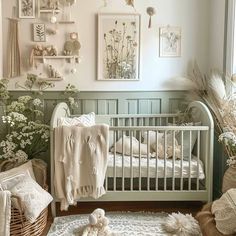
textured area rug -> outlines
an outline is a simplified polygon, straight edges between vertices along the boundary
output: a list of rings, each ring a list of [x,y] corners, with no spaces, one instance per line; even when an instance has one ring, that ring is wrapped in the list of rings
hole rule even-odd
[[[128,212],[107,212],[106,215],[110,221],[109,226],[111,230],[120,235],[125,236],[157,236],[162,235],[169,236],[171,235],[166,233],[162,227],[162,223],[166,221],[165,220],[168,214],[164,213],[152,213],[140,212],[136,213]],[[80,236],[80,233],[78,233],[84,225],[88,224],[88,214],[82,214],[78,215],[74,215],[62,217],[56,217],[49,231],[48,236]]]

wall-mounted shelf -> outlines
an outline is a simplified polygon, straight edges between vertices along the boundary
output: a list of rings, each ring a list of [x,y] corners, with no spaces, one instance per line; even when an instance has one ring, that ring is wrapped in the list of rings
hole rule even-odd
[[[59,8],[58,10],[50,9],[40,9],[39,12],[42,13],[54,13],[52,12],[59,14],[57,13],[61,13],[60,12]]]
[[[57,59],[55,60],[62,59],[67,60],[70,64],[72,60],[75,60],[77,64],[78,63],[79,57],[79,56],[74,55],[68,56],[64,55],[60,55],[58,56],[34,56],[34,59],[44,60],[43,61],[44,64],[46,61],[46,60]]]
[[[57,23],[62,24],[75,24],[75,21],[60,21]]]
[[[79,58],[79,56],[73,55],[69,56],[63,55],[59,55],[57,56],[34,56],[34,59],[70,59]]]
[[[64,79],[61,77],[59,78],[41,78],[42,80],[49,81],[61,81]]]
[[[40,17],[40,14],[58,14],[62,11],[59,9],[45,9],[39,8],[38,11],[38,17]]]

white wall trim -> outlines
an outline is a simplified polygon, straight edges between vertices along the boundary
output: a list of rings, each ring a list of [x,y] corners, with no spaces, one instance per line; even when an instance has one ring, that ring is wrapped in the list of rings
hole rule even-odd
[[[226,46],[226,56],[225,67],[226,73],[232,75],[234,72],[233,63],[234,65],[234,43],[235,25],[235,9],[236,3],[235,5],[235,0],[228,0],[228,4],[227,11],[228,14],[227,19],[227,23],[226,27],[227,27]]]

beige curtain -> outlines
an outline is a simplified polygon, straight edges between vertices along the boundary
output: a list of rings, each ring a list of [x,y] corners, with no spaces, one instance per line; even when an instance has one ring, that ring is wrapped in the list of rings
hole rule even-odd
[[[11,78],[11,77],[15,77],[20,76],[21,72],[21,60],[20,56],[19,37],[19,23],[17,19],[9,19],[9,34],[8,41],[7,60],[8,64],[7,67],[7,76]]]

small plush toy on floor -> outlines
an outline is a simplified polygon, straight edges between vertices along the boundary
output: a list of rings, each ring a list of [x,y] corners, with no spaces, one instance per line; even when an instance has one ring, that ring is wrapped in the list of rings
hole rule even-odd
[[[89,216],[89,224],[85,226],[81,235],[84,236],[113,236],[118,235],[111,231],[108,225],[109,223],[109,219],[105,216],[105,212],[103,209],[99,208],[96,208]]]

